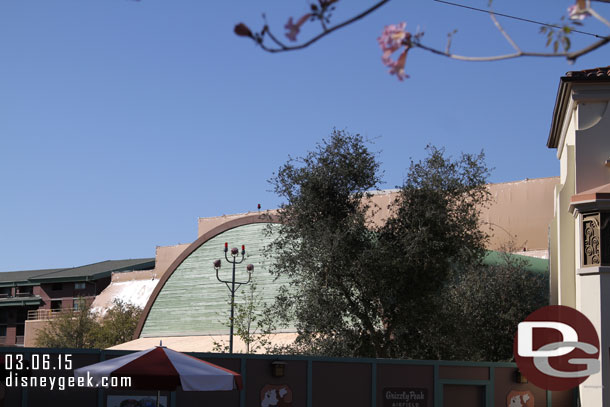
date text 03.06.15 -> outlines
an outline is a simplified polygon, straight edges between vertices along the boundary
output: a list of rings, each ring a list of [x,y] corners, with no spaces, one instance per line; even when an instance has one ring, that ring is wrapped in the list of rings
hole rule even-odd
[[[24,358],[24,354],[4,354],[4,367],[5,371],[25,371],[30,370],[35,371],[39,370],[43,371],[60,370],[72,370],[72,354],[31,354],[29,359]]]

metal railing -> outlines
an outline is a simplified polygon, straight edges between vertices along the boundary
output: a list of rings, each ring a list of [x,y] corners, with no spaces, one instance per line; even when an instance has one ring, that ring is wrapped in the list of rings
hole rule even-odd
[[[13,295],[6,293],[0,293],[0,297],[1,299],[12,298],[17,298],[32,297],[36,296],[31,292],[18,292]]]
[[[29,310],[27,316],[27,320],[45,320],[54,318],[63,314],[70,313],[78,312],[78,309],[74,308],[63,308],[59,309],[45,309]]]

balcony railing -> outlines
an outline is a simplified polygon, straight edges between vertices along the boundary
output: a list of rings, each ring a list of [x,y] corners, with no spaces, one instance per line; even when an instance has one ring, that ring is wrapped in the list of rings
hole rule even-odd
[[[27,320],[43,320],[52,319],[63,314],[75,312],[78,312],[78,309],[74,308],[64,308],[60,309],[45,309],[29,310],[27,316]]]
[[[14,343],[18,346],[23,346],[24,344],[24,336],[16,336],[16,343]]]
[[[14,294],[16,295],[7,294],[9,293],[0,293],[0,299],[17,298],[21,298],[34,297],[35,295],[31,292],[18,292]]]

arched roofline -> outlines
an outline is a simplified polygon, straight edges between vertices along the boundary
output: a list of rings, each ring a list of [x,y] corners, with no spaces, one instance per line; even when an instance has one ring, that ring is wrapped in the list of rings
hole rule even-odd
[[[168,280],[177,269],[192,253],[209,240],[229,230],[246,225],[260,223],[280,223],[278,215],[265,213],[266,214],[259,214],[249,215],[228,221],[215,227],[202,235],[185,249],[171,264],[161,277],[150,297],[143,311],[133,336],[134,340],[139,338],[151,309],[159,294]]]

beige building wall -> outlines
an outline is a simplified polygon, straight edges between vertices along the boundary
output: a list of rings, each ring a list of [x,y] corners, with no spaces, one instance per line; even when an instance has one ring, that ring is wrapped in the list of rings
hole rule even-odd
[[[597,81],[598,75],[562,78],[556,103],[552,127],[547,146],[557,149],[557,155],[560,162],[560,182],[555,191],[554,217],[551,226],[551,300],[553,304],[567,305],[581,311],[592,322],[600,336],[600,356],[601,372],[591,375],[580,387],[580,398],[583,406],[610,405],[610,363],[608,351],[610,343],[610,266],[581,266],[583,238],[581,228],[582,212],[597,212],[610,209],[610,202],[602,196],[610,190],[610,83],[604,79]],[[602,240],[600,249],[604,254],[607,243]],[[598,199],[595,192],[603,192]],[[601,231],[607,226],[602,224]]]
[[[490,235],[488,250],[499,250],[511,242],[520,250],[547,252],[549,243],[548,231],[550,223],[553,217],[554,189],[559,183],[559,177],[549,177],[502,183],[489,184],[491,199],[489,206],[481,209],[482,230]],[[373,224],[379,225],[391,215],[391,207],[397,196],[398,190],[386,190],[373,193],[370,202],[371,209],[370,213]],[[257,212],[246,213],[198,219],[198,237],[219,225],[231,220],[251,215]],[[272,210],[267,212],[274,215],[277,210]],[[547,257],[541,254],[537,257]]]
[[[559,181],[559,177],[547,177],[549,178],[528,179],[520,181],[493,184],[489,185],[491,200],[489,207],[482,209],[481,217],[483,230],[490,235],[488,250],[498,250],[509,244],[514,244],[518,250],[533,251],[547,251],[549,246],[548,227],[553,216],[554,196],[554,190]]]
[[[49,320],[25,320],[24,341],[24,347],[36,347],[36,340],[38,331],[42,329],[48,324]]]
[[[575,233],[577,225],[573,215],[568,212],[571,198],[576,192],[575,183],[574,122],[570,121],[566,134],[565,143],[558,153],[560,162],[560,182],[555,193],[554,219],[556,234],[553,238],[554,243],[552,244],[557,251],[557,261],[551,264],[551,277],[557,280],[556,292],[551,295],[557,300],[556,304],[576,307],[576,297],[575,260],[574,256],[576,249]]]
[[[171,264],[190,244],[190,243],[186,244],[179,244],[171,246],[157,246],[156,251],[155,271],[160,277]]]
[[[268,210],[256,212],[250,212],[238,214],[225,215],[214,217],[207,217],[198,219],[198,233],[197,237],[200,237],[207,232],[220,225],[232,220],[256,214],[264,214],[273,215],[277,213],[277,210]]]
[[[117,350],[145,350],[159,345],[162,340],[163,345],[180,352],[213,352],[217,344],[223,347],[229,345],[229,335],[201,335],[199,336],[176,336],[154,337],[144,337],[111,347],[108,349]],[[279,346],[292,344],[298,335],[295,333],[273,333],[265,337],[271,344]],[[234,335],[234,353],[246,353],[246,346],[239,336]],[[265,353],[265,349],[252,350],[256,345],[251,345],[251,349],[250,353]]]
[[[488,206],[481,209],[481,229],[490,236],[487,247],[491,250],[498,250],[513,245],[518,251],[536,252],[536,257],[542,257],[546,258],[549,244],[548,231],[549,225],[553,216],[554,194],[555,186],[559,184],[559,177],[549,177],[502,183],[488,184],[491,199]],[[397,190],[391,190],[374,193],[371,200],[375,207],[372,219],[375,224],[380,224],[392,214],[390,208],[397,195]]]

